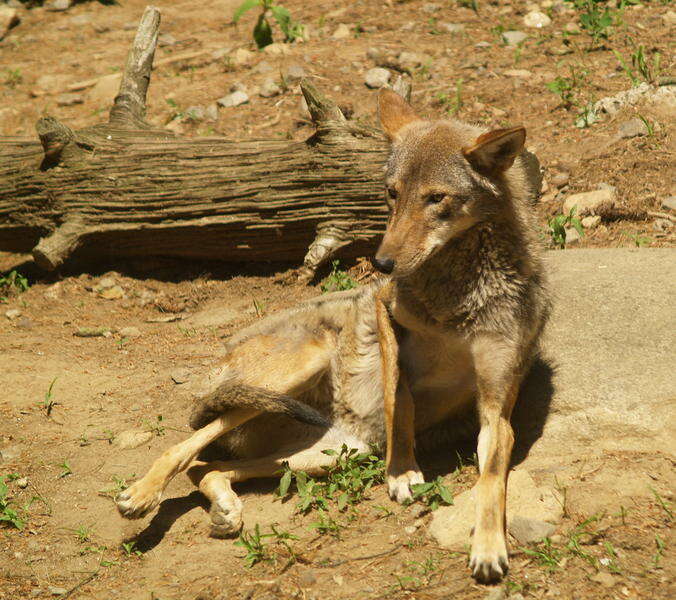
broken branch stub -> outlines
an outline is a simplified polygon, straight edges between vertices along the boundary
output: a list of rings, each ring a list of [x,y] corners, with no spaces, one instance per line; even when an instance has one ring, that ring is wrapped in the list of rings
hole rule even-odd
[[[36,130],[43,148],[45,160],[52,162],[57,162],[63,150],[74,138],[72,130],[52,117],[48,116],[38,120],[36,124]]]
[[[76,249],[79,245],[85,229],[82,219],[78,217],[73,217],[63,223],[47,237],[41,239],[32,251],[33,258],[38,266],[48,271],[52,271],[59,267]]]

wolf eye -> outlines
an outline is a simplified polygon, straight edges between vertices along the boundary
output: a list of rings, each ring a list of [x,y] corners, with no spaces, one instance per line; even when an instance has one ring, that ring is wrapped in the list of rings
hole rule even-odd
[[[446,196],[446,194],[442,193],[435,193],[427,196],[426,201],[430,204],[437,204],[444,200]]]
[[[396,200],[397,196],[397,190],[392,187],[388,187],[387,190],[387,194],[390,199],[395,200]]]

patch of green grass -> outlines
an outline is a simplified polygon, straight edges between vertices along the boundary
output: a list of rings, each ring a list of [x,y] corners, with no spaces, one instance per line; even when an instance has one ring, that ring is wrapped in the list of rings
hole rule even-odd
[[[253,9],[259,8],[260,12],[252,33],[257,47],[261,49],[273,43],[272,25],[269,19],[271,17],[284,35],[284,41],[288,43],[304,38],[306,28],[299,22],[293,20],[288,9],[280,4],[276,4],[271,0],[244,0],[235,11],[232,18],[232,23],[236,24],[244,14]]]
[[[631,67],[618,51],[613,49],[613,52],[618,60],[622,69],[629,79],[635,88],[643,81],[651,84],[658,80],[661,70],[661,55],[659,52],[647,53],[645,47],[641,43],[630,56]]]
[[[439,92],[436,96],[436,100],[444,109],[447,114],[454,115],[458,112],[463,105],[462,95],[463,79],[459,77],[456,81],[455,90],[451,93]]]
[[[83,543],[91,541],[92,534],[92,530],[90,526],[81,525],[81,526],[73,530],[76,537],[79,542]]]
[[[127,557],[138,556],[142,556],[142,552],[136,548],[136,541],[131,541],[129,542],[123,542],[121,545],[123,551]]]
[[[17,295],[28,290],[30,286],[27,278],[17,271],[13,270],[6,274],[0,275],[0,300],[6,302],[8,299],[9,295]]]
[[[591,37],[593,46],[598,44],[600,40],[605,40],[609,37],[612,26],[620,14],[611,10],[605,0],[565,0],[571,3],[577,11],[580,25]]]
[[[417,484],[411,486],[412,495],[413,501],[421,501],[430,508],[431,511],[435,511],[441,505],[453,505],[453,497],[451,489],[445,483],[440,475],[434,481]]]
[[[344,271],[339,268],[340,262],[337,260],[332,261],[332,272],[322,281],[321,286],[322,293],[328,293],[332,292],[352,289],[357,287],[358,283],[353,279]]]
[[[150,432],[159,437],[165,435],[165,426],[161,423],[163,423],[163,416],[158,414],[154,423],[147,420],[143,420],[144,430]]]
[[[13,88],[22,83],[23,77],[20,68],[13,69],[7,68],[5,70],[5,79],[4,83],[9,87]]]
[[[523,552],[528,556],[532,557],[539,565],[544,567],[551,572],[558,570],[560,561],[562,557],[561,551],[553,546],[552,542],[549,538],[545,538],[545,540],[539,545],[537,549],[526,548],[522,548]]]
[[[53,390],[57,377],[55,377],[51,382],[48,389],[46,393],[43,401],[39,403],[45,410],[47,417],[50,417],[52,411],[54,407],[60,404],[53,399]]]
[[[330,535],[336,538],[340,538],[340,533],[345,527],[345,525],[341,523],[334,518],[324,509],[318,509],[317,513],[318,515],[318,520],[311,523],[308,528],[312,530],[316,530],[320,535]]]
[[[22,531],[25,525],[25,520],[21,518],[14,504],[9,498],[9,489],[5,481],[11,481],[17,478],[11,474],[6,476],[0,475],[0,524],[8,525]]]
[[[59,474],[57,478],[64,478],[72,474],[73,472],[67,460],[65,460],[60,464],[58,465],[62,470],[60,474]]]
[[[114,499],[119,493],[123,491],[129,487],[127,481],[136,477],[136,473],[132,473],[126,477],[121,477],[117,475],[113,475],[111,478],[113,482],[112,486],[106,489],[99,490],[98,495],[109,498]]]
[[[669,505],[661,496],[655,489],[650,486],[648,486],[651,491],[655,497],[658,503],[667,516],[669,521],[673,521],[673,513]]]
[[[663,556],[666,545],[663,539],[657,534],[655,534],[655,538],[656,550],[653,556],[653,564],[654,568],[661,568],[661,560]]]
[[[245,549],[246,553],[243,557],[247,568],[251,568],[256,564],[260,562],[273,560],[272,544],[264,542],[267,537],[275,544],[281,545],[289,554],[291,562],[295,562],[297,556],[288,542],[299,539],[296,536],[288,532],[278,530],[274,524],[271,527],[271,533],[261,533],[260,525],[256,524],[253,530],[246,531],[242,531],[238,540],[233,544]]]
[[[553,217],[548,221],[548,233],[554,246],[561,249],[565,248],[566,242],[566,228],[573,227],[582,237],[584,234],[580,219],[575,216],[576,209],[573,207],[569,214],[560,214]]]
[[[399,589],[406,591],[417,591],[432,584],[435,576],[439,573],[440,565],[439,557],[431,556],[422,561],[408,561],[404,566],[406,573],[402,575],[395,573]]]

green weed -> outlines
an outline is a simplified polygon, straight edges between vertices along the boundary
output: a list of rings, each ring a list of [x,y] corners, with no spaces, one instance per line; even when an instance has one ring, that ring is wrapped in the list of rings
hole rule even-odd
[[[73,472],[67,460],[65,460],[60,464],[58,465],[62,470],[60,474],[59,474],[57,478],[64,478],[72,474]]]
[[[4,476],[0,475],[0,524],[6,524],[20,530],[24,528],[25,524],[25,520],[20,517],[13,503],[9,498],[9,489],[5,482],[15,479],[14,474]]]
[[[461,78],[456,80],[455,92],[449,94],[441,92],[436,95],[436,100],[445,110],[450,115],[455,115],[463,105],[462,95],[463,79]]]
[[[0,276],[0,300],[6,302],[9,295],[15,294],[16,295],[26,291],[30,288],[27,278],[15,270],[13,270],[8,273]]]
[[[656,568],[661,568],[660,566],[661,560],[663,556],[666,545],[664,541],[658,534],[655,534],[655,538],[656,550],[653,556],[653,566]]]
[[[595,45],[602,39],[608,39],[611,28],[616,18],[617,14],[608,7],[604,0],[565,0],[572,3],[577,11],[581,27],[592,37],[592,44]]]
[[[23,81],[23,77],[20,68],[12,69],[7,68],[5,71],[5,84],[9,87],[14,88]]]
[[[144,430],[150,432],[159,437],[165,435],[165,426],[162,424],[163,420],[163,415],[157,415],[156,420],[153,424],[147,420],[143,420]]]
[[[430,585],[433,581],[434,577],[439,571],[440,562],[438,557],[429,557],[422,561],[411,561],[406,563],[405,568],[408,574],[402,575],[395,574],[400,590],[408,591],[416,591]]]
[[[122,542],[121,546],[124,552],[127,557],[136,556],[142,556],[142,552],[136,548],[136,541],[131,541],[129,542]]]
[[[90,526],[81,525],[81,526],[74,530],[73,530],[76,537],[79,542],[83,543],[91,541],[92,531]]]
[[[575,217],[576,208],[574,206],[568,215],[564,214],[560,214],[553,217],[548,221],[549,233],[552,243],[555,247],[563,249],[566,244],[566,228],[571,227],[575,228],[578,233],[582,236],[584,232],[579,218]]]
[[[114,499],[118,494],[128,488],[130,486],[127,482],[128,479],[133,479],[136,475],[134,472],[126,477],[127,478],[114,475],[112,477],[113,484],[110,488],[99,490],[98,495]]]
[[[539,565],[544,567],[549,571],[554,571],[558,570],[560,561],[562,557],[561,551],[554,547],[550,539],[546,538],[540,545],[538,549],[522,548],[523,552],[527,555],[535,559]]]
[[[60,404],[53,399],[53,388],[57,378],[56,376],[51,382],[47,391],[44,399],[39,405],[43,407],[45,410],[47,417],[50,417],[52,411],[54,407]]]
[[[253,38],[258,48],[261,49],[273,43],[272,28],[269,18],[271,16],[285,37],[284,42],[293,42],[299,39],[303,39],[305,32],[305,26],[298,22],[293,20],[288,9],[281,5],[275,3],[271,0],[244,0],[233,14],[232,23],[236,24],[244,14],[253,9],[259,6],[260,12],[253,30]]]
[[[357,282],[353,279],[344,271],[339,268],[340,261],[336,260],[332,262],[332,271],[323,281],[320,287],[323,293],[328,293],[332,292],[352,289],[358,286]]]
[[[649,56],[646,52],[645,48],[642,44],[630,55],[631,67],[617,50],[613,51],[623,70],[632,83],[632,86],[636,87],[641,84],[642,80],[651,84],[655,82],[659,77],[661,69],[661,55],[658,51]]]
[[[670,521],[673,520],[673,513],[670,507],[664,499],[660,495],[655,489],[650,486],[648,486],[651,491],[655,497],[658,503],[665,513]]]
[[[453,496],[449,487],[445,485],[442,477],[438,476],[434,481],[417,484],[411,486],[412,495],[413,501],[420,500],[429,507],[431,511],[435,511],[441,505],[453,505]]]
[[[263,534],[261,533],[259,524],[256,524],[253,531],[242,531],[238,540],[233,544],[245,549],[247,554],[243,557],[247,568],[251,568],[256,564],[260,562],[273,560],[270,545],[263,542],[267,538],[272,538],[275,543],[279,544],[285,548],[289,554],[292,562],[295,561],[296,555],[289,543],[290,540],[298,540],[297,536],[287,532],[277,530],[274,524],[271,527],[271,532]]]

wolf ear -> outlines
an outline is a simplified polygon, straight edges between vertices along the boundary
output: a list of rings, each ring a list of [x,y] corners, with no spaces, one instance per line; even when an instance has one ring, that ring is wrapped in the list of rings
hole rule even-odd
[[[389,139],[393,140],[398,137],[398,133],[402,128],[410,123],[420,120],[411,107],[399,94],[388,88],[381,88],[378,98],[378,105],[380,121],[383,129]]]
[[[516,127],[509,129],[499,129],[488,132],[478,137],[472,146],[463,148],[463,155],[477,171],[488,173],[502,173],[511,167],[516,157],[523,150],[526,136],[525,127]]]

